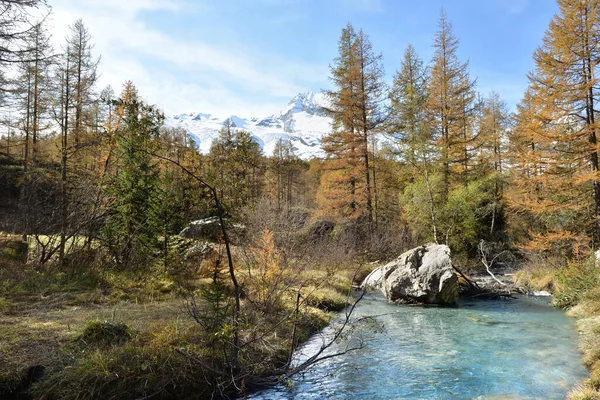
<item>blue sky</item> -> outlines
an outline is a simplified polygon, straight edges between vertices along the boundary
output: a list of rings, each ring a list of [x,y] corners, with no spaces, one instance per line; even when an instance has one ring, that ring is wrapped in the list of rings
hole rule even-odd
[[[399,65],[406,46],[411,43],[426,62],[431,59],[433,38],[442,7],[446,12],[460,41],[459,58],[470,61],[471,76],[477,79],[479,92],[486,94],[495,89],[513,109],[527,86],[526,74],[533,68],[532,55],[557,8],[554,0],[274,0],[50,0],[53,7],[52,22],[55,28],[55,44],[60,47],[67,32],[67,26],[80,17],[92,33],[96,54],[102,54],[100,88],[110,83],[118,92],[125,80],[131,79],[148,102],[159,105],[168,114],[196,111],[223,115],[236,114],[244,117],[268,115],[283,107],[292,96],[302,91],[329,88],[328,67],[336,55],[340,30],[349,22],[369,35],[375,51],[383,53],[388,84]]]

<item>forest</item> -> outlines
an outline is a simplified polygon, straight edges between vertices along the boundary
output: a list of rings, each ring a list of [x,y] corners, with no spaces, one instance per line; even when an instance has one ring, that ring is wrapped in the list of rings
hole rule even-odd
[[[467,61],[458,57],[459,39],[443,9],[432,37],[433,58],[426,61],[408,44],[391,83],[386,82],[382,59],[363,30],[348,23],[341,31],[329,68],[330,89],[323,90],[329,105],[323,111],[332,118],[331,132],[321,140],[325,158],[300,159],[291,144],[281,139],[272,154],[264,154],[254,136],[227,120],[207,154],[201,154],[186,130],[165,126],[163,110],[146,102],[133,81],[124,82],[122,88],[97,87],[103,63],[84,20],[73,21],[61,47],[53,47],[46,20],[53,10],[45,0],[0,0],[0,392],[2,398],[60,399],[65,398],[228,398],[280,383],[293,387],[293,376],[324,358],[327,345],[301,365],[292,364],[293,351],[345,309],[338,335],[353,329],[349,316],[361,296],[355,288],[371,270],[415,246],[430,242],[449,245],[455,265],[466,275],[485,274],[488,259],[514,271],[514,284],[529,290],[552,292],[554,305],[585,321],[583,352],[591,376],[569,394],[571,400],[600,399],[600,274],[595,254],[600,240],[600,195],[598,103],[600,99],[600,2],[596,0],[557,0],[559,9],[533,56],[535,67],[528,75],[529,85],[514,113],[496,92],[480,93]]]

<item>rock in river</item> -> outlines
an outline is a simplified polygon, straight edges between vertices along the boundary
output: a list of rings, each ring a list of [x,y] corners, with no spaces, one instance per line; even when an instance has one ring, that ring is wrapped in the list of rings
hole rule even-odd
[[[453,305],[457,303],[458,297],[458,277],[453,269],[448,246],[430,243],[405,252],[395,260],[374,270],[366,277],[361,286],[364,290],[373,289],[379,290],[392,302],[417,302],[431,304]]]

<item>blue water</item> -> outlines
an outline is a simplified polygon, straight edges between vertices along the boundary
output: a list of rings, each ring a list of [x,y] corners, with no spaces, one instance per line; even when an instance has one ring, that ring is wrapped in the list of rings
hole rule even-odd
[[[577,335],[573,320],[541,300],[525,297],[509,301],[464,301],[456,308],[428,308],[392,305],[377,297],[365,297],[356,311],[356,316],[380,315],[375,319],[386,327],[383,333],[366,327],[357,329],[349,340],[356,345],[361,338],[366,345],[361,349],[316,365],[305,373],[294,378],[295,389],[289,391],[281,386],[255,395],[252,399],[512,399],[563,399],[571,386],[585,378],[587,371],[577,350]],[[331,331],[325,330],[322,334],[316,335],[297,352],[296,359],[301,360],[314,352]],[[331,351],[338,351],[349,343],[343,340]]]

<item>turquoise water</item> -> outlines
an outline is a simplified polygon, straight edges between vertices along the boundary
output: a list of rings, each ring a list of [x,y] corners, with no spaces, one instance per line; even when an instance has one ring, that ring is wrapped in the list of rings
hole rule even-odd
[[[316,365],[305,373],[294,378],[295,390],[287,391],[281,387],[267,390],[250,398],[255,399],[515,399],[563,399],[572,385],[585,378],[587,371],[577,350],[577,336],[574,321],[542,300],[525,297],[509,301],[464,301],[456,308],[428,308],[392,305],[378,297],[365,297],[356,312],[356,316],[379,315],[376,319],[386,327],[383,333],[359,328],[353,339],[361,336],[366,345],[361,349]],[[321,346],[326,331],[308,341],[298,352],[297,361]],[[340,350],[347,343],[339,343],[333,351]]]

